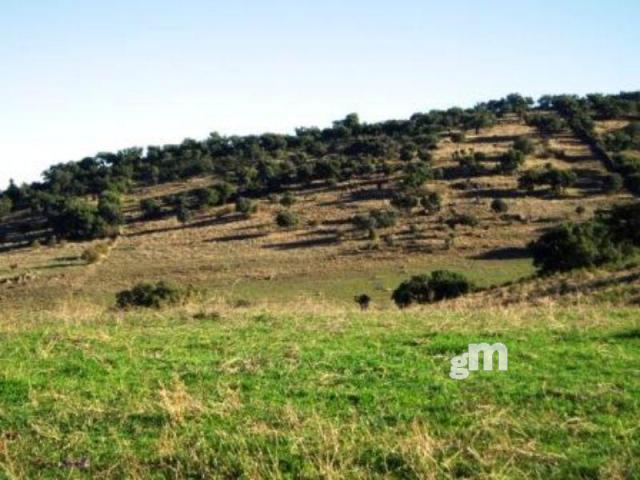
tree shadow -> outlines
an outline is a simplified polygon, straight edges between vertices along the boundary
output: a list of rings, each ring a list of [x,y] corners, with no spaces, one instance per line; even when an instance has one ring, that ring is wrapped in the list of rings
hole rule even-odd
[[[279,250],[287,250],[309,248],[330,245],[338,243],[338,239],[334,236],[330,236],[328,237],[324,237],[316,238],[305,240],[301,240],[290,242],[277,243],[265,245],[263,245],[263,248]]]
[[[519,259],[530,258],[531,255],[528,249],[523,247],[506,247],[494,249],[468,258],[476,260],[502,260]]]
[[[266,237],[269,234],[260,232],[258,233],[245,233],[230,235],[204,240],[204,242],[211,243],[216,242],[220,242],[222,243],[236,241],[248,240]]]

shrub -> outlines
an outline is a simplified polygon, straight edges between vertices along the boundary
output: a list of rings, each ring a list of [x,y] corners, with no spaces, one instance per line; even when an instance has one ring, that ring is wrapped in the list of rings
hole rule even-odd
[[[451,140],[456,143],[461,143],[465,141],[465,133],[463,132],[455,132],[451,133]]]
[[[415,196],[410,193],[404,192],[395,192],[391,200],[391,205],[398,209],[403,210],[410,212],[410,210],[418,205],[419,199]]]
[[[517,138],[514,142],[513,147],[514,150],[522,152],[523,154],[528,155],[534,152],[535,148],[533,141],[526,137],[522,136]]]
[[[478,225],[479,221],[476,217],[470,214],[459,214],[453,216],[446,220],[446,224],[451,228],[455,228],[459,225],[468,226],[473,227]]]
[[[365,294],[361,294],[356,296],[355,295],[354,301],[359,305],[362,310],[367,310],[369,307],[371,302],[371,298],[369,295]]]
[[[624,187],[624,182],[623,178],[620,174],[616,173],[611,173],[604,178],[603,183],[603,189],[605,192],[614,193],[618,192]]]
[[[534,259],[534,264],[542,273],[546,273],[571,270],[577,268],[595,266],[619,258],[621,251],[610,239],[606,226],[599,222],[591,221],[580,224],[566,224],[549,231],[533,242],[529,246]]]
[[[397,213],[393,210],[387,210],[375,209],[366,214],[360,214],[356,215],[352,218],[352,222],[355,228],[363,231],[374,230],[378,228],[388,228],[395,225],[397,218]]]
[[[121,225],[124,221],[124,216],[122,210],[122,204],[120,195],[117,192],[107,191],[100,195],[98,202],[98,214],[103,221],[112,226]]]
[[[503,199],[497,198],[499,199],[494,199],[491,203],[491,209],[493,212],[497,214],[504,213],[508,212],[509,208],[507,203]]]
[[[519,150],[511,150],[501,155],[498,159],[499,165],[499,169],[501,172],[506,174],[515,172],[519,167],[523,165],[525,157],[523,152]]]
[[[244,197],[237,197],[235,204],[235,208],[237,212],[242,214],[248,216],[253,213],[257,210],[257,205],[249,199]]]
[[[183,224],[185,224],[191,221],[193,217],[193,212],[188,208],[183,206],[183,207],[178,208],[177,212],[176,213],[176,217],[179,222]]]
[[[220,201],[220,194],[218,190],[213,188],[201,188],[194,191],[195,203],[195,208],[200,209],[214,206],[219,205]]]
[[[289,207],[293,205],[294,204],[296,200],[294,196],[290,192],[286,191],[282,196],[280,200],[280,204],[285,207]]]
[[[549,168],[542,177],[542,181],[550,186],[553,191],[556,195],[560,195],[564,193],[567,188],[575,184],[577,180],[577,175],[571,170],[562,170],[554,168]]]
[[[420,200],[420,204],[425,210],[429,214],[433,214],[441,210],[442,204],[442,199],[439,193],[435,192],[431,192],[424,196]]]
[[[538,184],[542,183],[542,180],[544,172],[541,170],[527,170],[521,174],[518,180],[518,185],[520,189],[532,192]]]
[[[49,221],[56,236],[73,240],[87,240],[104,237],[114,233],[111,225],[99,216],[97,209],[85,201],[78,198],[73,198],[64,202],[59,211],[52,213],[49,217]]]
[[[102,244],[95,245],[84,250],[80,258],[88,264],[92,264],[98,262],[102,258],[108,254],[109,248],[108,244],[104,243],[100,243]]]
[[[1,197],[0,198],[0,219],[11,213],[11,212],[13,208],[13,203],[11,199],[7,196],[3,196]]]
[[[162,281],[155,283],[139,283],[129,290],[123,290],[117,294],[116,299],[118,308],[123,309],[135,307],[154,308],[159,308],[163,306],[176,304],[184,298],[185,293],[179,288]]]
[[[550,114],[528,114],[526,120],[527,124],[534,126],[539,129],[542,133],[549,134],[559,133],[567,126],[566,122],[558,115],[554,113]]]
[[[392,298],[399,308],[403,308],[407,307],[413,303],[430,303],[460,296],[470,292],[474,287],[472,283],[462,275],[454,272],[443,270],[439,270],[431,273],[431,275],[421,275],[415,276],[401,284],[392,294]]]
[[[297,215],[290,211],[281,211],[276,215],[275,220],[277,225],[282,228],[289,228],[295,226],[299,223],[299,219]]]
[[[148,198],[140,201],[140,207],[142,214],[143,219],[148,220],[152,220],[160,218],[162,215],[162,207],[156,199]]]

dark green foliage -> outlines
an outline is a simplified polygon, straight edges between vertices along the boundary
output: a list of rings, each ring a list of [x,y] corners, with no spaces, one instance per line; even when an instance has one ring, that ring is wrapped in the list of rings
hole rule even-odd
[[[596,266],[623,258],[633,252],[635,248],[640,247],[640,203],[632,203],[614,207],[611,211],[599,212],[595,218],[580,224],[565,224],[546,233],[530,245],[534,258],[534,264],[544,273],[570,270],[575,268]]]
[[[611,173],[604,178],[603,183],[603,190],[610,193],[614,193],[619,191],[624,187],[624,182],[623,178],[620,174],[616,173]]]
[[[278,212],[275,218],[276,223],[279,227],[284,228],[288,228],[296,226],[299,223],[299,219],[297,215],[289,210]]]
[[[13,208],[13,202],[9,196],[5,195],[1,197],[0,198],[0,219],[12,212]]]
[[[162,217],[163,213],[162,208],[160,204],[157,200],[151,198],[140,200],[140,208],[142,212],[142,217],[146,220],[152,220],[157,219]]]
[[[245,197],[237,197],[235,204],[236,211],[246,216],[250,215],[250,214],[255,212],[258,206],[254,202],[249,199]]]
[[[495,213],[499,214],[500,213],[507,213],[509,208],[507,203],[503,199],[497,198],[498,199],[494,199],[491,203],[491,210]]]
[[[77,198],[73,198],[64,202],[57,211],[50,214],[49,221],[55,235],[61,238],[72,240],[88,240],[108,236],[117,233],[117,224],[111,224],[101,217],[97,208],[91,205],[85,201]]]
[[[195,200],[194,205],[195,209],[201,209],[216,206],[220,204],[221,196],[218,189],[212,188],[202,188],[195,190],[194,195]]]
[[[445,223],[451,228],[455,228],[459,225],[467,226],[472,227],[479,225],[479,220],[474,216],[470,214],[457,214],[447,219]]]
[[[599,222],[592,221],[581,224],[566,224],[551,230],[529,245],[533,256],[535,265],[543,273],[572,270],[576,268],[596,266],[621,257],[620,249],[612,242],[607,227]]]
[[[525,154],[521,151],[512,149],[498,157],[499,170],[503,173],[508,174],[515,172],[519,167],[523,165],[525,158]]]
[[[521,136],[514,141],[513,148],[514,150],[519,151],[526,155],[532,154],[535,150],[535,146],[532,140],[524,136]]]
[[[496,120],[495,115],[483,105],[479,105],[465,116],[463,120],[465,128],[475,130],[476,135],[479,134],[480,130],[495,124]]]
[[[567,127],[566,123],[561,117],[554,113],[549,114],[545,113],[540,113],[538,114],[528,114],[526,120],[528,124],[537,128],[543,133],[548,134],[555,134],[560,132]]]
[[[367,310],[369,307],[371,302],[371,298],[369,295],[365,294],[361,294],[356,296],[355,295],[354,301],[359,305],[362,310]]]
[[[398,217],[394,210],[387,210],[375,209],[366,214],[358,214],[352,218],[352,222],[355,228],[359,230],[366,231],[374,230],[380,228],[388,228],[394,226]]]
[[[481,163],[487,160],[486,154],[479,152],[467,153],[464,151],[456,151],[451,158],[458,163],[462,171],[463,175],[468,176],[480,175],[484,173],[485,169]]]
[[[600,212],[596,220],[606,225],[613,241],[619,244],[624,243],[628,243],[636,247],[640,247],[640,203],[635,202],[633,203],[625,204],[614,207],[611,211]]]
[[[562,170],[554,168],[551,168],[546,170],[542,178],[545,183],[548,184],[556,195],[560,195],[564,193],[567,188],[573,186],[577,180],[576,174],[571,170]]]
[[[577,180],[577,175],[571,170],[562,170],[549,166],[543,169],[525,171],[518,179],[519,188],[530,191],[534,190],[537,185],[548,185],[556,195],[562,194],[569,187],[573,186]]]
[[[392,206],[400,210],[410,211],[411,209],[416,207],[419,203],[419,198],[411,192],[394,192],[390,202]]]
[[[431,192],[426,195],[422,196],[420,200],[420,204],[425,210],[429,214],[433,214],[441,210],[442,204],[442,199],[439,193],[435,192]]]
[[[219,204],[224,204],[228,202],[235,193],[237,189],[234,186],[227,182],[223,182],[216,184],[213,188],[217,191],[219,198]]]
[[[193,211],[188,208],[184,206],[177,208],[176,215],[176,217],[178,221],[184,224],[188,223],[189,222],[193,219]]]
[[[456,143],[460,143],[464,142],[466,137],[464,132],[455,132],[451,133],[451,140]]]
[[[292,206],[295,202],[296,200],[292,193],[288,191],[281,196],[280,203],[283,206],[288,207]]]
[[[433,173],[429,164],[422,162],[410,162],[404,169],[404,175],[402,181],[403,188],[408,189],[415,189],[419,188],[428,180],[433,178]]]
[[[120,195],[118,193],[111,191],[106,191],[100,195],[98,203],[98,215],[109,225],[114,226],[121,225],[124,221],[124,216],[122,210],[122,204]]]
[[[164,306],[177,304],[185,297],[186,293],[181,289],[163,281],[155,283],[139,283],[129,290],[124,290],[118,293],[116,297],[117,308],[124,309],[135,307],[154,308],[160,308]]]
[[[455,272],[443,270],[439,270],[431,273],[431,275],[421,275],[415,276],[401,284],[392,294],[392,298],[399,308],[405,308],[414,303],[431,303],[450,298],[454,298],[469,293],[474,287],[472,283],[462,275]]]

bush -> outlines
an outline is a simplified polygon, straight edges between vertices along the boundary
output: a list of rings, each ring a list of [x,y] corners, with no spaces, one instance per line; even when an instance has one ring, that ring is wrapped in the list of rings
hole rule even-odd
[[[361,294],[356,296],[355,295],[354,301],[359,305],[362,310],[367,310],[369,307],[371,302],[371,298],[369,295],[365,294]]]
[[[253,213],[257,210],[257,205],[249,199],[244,197],[237,197],[235,204],[235,208],[237,212],[242,214],[248,216]]]
[[[0,219],[1,219],[13,211],[13,203],[11,199],[7,196],[4,196],[0,197]]]
[[[112,226],[121,225],[124,221],[124,216],[122,210],[122,204],[120,195],[117,192],[107,191],[100,195],[98,202],[98,215],[108,224]]]
[[[148,220],[154,220],[163,216],[162,207],[156,199],[148,198],[140,201],[140,207],[142,214],[143,219]]]
[[[558,115],[553,113],[551,114],[531,114],[526,117],[527,124],[534,126],[539,129],[542,133],[549,134],[553,134],[561,132],[567,126],[566,122]]]
[[[418,205],[419,201],[418,197],[406,192],[395,192],[391,199],[391,205],[398,209],[403,210],[410,212],[412,208],[416,207]]]
[[[154,308],[159,308],[166,305],[171,305],[179,303],[185,296],[185,292],[177,287],[161,281],[154,284],[150,283],[139,283],[129,290],[123,290],[117,294],[116,299],[118,308],[124,309],[135,307]]]
[[[501,172],[506,174],[515,172],[519,167],[523,165],[525,158],[524,153],[519,150],[511,150],[501,155],[498,159],[499,165],[499,169]]]
[[[420,200],[420,204],[425,210],[429,214],[433,214],[441,210],[442,204],[442,199],[439,193],[435,192],[431,192],[424,196]]]
[[[80,258],[88,264],[92,264],[97,262],[101,259],[106,256],[109,250],[108,244],[104,243],[95,245],[84,250]]]
[[[200,209],[220,205],[220,195],[217,189],[209,188],[199,188],[194,192],[195,202],[195,208]]]
[[[387,210],[375,209],[366,214],[358,214],[352,218],[352,223],[356,229],[364,231],[374,230],[380,228],[388,228],[395,225],[397,218],[396,210]]]
[[[401,284],[392,294],[392,298],[399,308],[403,308],[407,307],[413,303],[431,303],[460,296],[472,291],[474,287],[472,283],[462,275],[454,272],[443,270],[438,270],[429,275],[421,275],[415,276]]]
[[[114,233],[110,225],[99,216],[97,209],[85,201],[78,198],[73,198],[64,202],[59,211],[52,213],[49,217],[49,221],[56,236],[72,240],[89,240],[104,237]]]
[[[534,152],[535,148],[533,141],[526,137],[522,136],[517,138],[514,142],[513,147],[514,150],[522,152],[523,154],[528,155]]]
[[[285,207],[289,207],[293,205],[294,204],[296,200],[294,196],[290,192],[286,191],[282,196],[280,200],[280,204]]]
[[[548,273],[562,271],[567,271],[577,268],[596,266],[619,258],[621,254],[621,249],[612,242],[607,227],[600,222],[591,221],[580,224],[566,224],[551,230],[544,234],[537,240],[531,243],[529,247],[534,259],[534,265],[543,273]]]
[[[178,208],[177,212],[176,213],[176,217],[179,222],[183,224],[185,224],[191,221],[193,217],[193,212],[188,208],[183,206],[183,207]]]
[[[288,228],[296,226],[299,222],[298,216],[294,213],[290,211],[280,211],[276,216],[275,220],[277,225],[282,228]]]
[[[491,209],[493,212],[497,214],[509,212],[508,211],[509,208],[507,203],[503,199],[497,198],[499,199],[494,199],[491,203]]]
[[[451,133],[451,140],[456,143],[461,143],[465,141],[465,133],[463,132],[455,132]]]
[[[611,173],[604,178],[603,183],[603,191],[610,193],[615,193],[621,191],[624,185],[624,181],[623,178],[620,174],[616,173]]]
[[[451,228],[455,228],[459,225],[468,226],[473,227],[479,225],[479,220],[474,216],[470,214],[458,214],[446,220],[446,224]]]

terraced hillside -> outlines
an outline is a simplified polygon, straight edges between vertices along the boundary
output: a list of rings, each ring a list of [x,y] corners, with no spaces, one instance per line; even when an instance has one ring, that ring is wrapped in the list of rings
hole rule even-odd
[[[352,223],[353,216],[375,209],[389,209],[398,174],[377,173],[333,184],[322,182],[286,187],[295,202],[286,208],[300,218],[297,226],[281,229],[274,220],[276,214],[285,209],[279,202],[282,194],[257,198],[257,212],[246,216],[227,206],[205,208],[184,224],[171,216],[154,220],[141,219],[140,200],[151,198],[159,199],[213,184],[216,177],[201,176],[184,181],[136,188],[125,197],[126,225],[98,262],[89,265],[80,257],[91,244],[70,242],[51,246],[41,245],[10,249],[2,254],[0,298],[5,305],[18,305],[27,298],[49,305],[64,303],[77,296],[109,305],[115,292],[137,281],[167,279],[204,288],[209,294],[237,302],[280,302],[303,298],[351,302],[354,294],[366,292],[374,298],[374,305],[387,306],[391,289],[409,275],[443,267],[464,272],[483,286],[507,282],[530,274],[533,270],[525,246],[545,229],[566,220],[590,216],[594,211],[631,198],[626,192],[608,193],[601,188],[608,172],[586,143],[580,141],[568,127],[554,134],[544,134],[514,114],[505,115],[493,127],[444,134],[432,154],[432,165],[440,174],[426,185],[429,191],[439,193],[443,208],[430,215],[417,208],[401,212],[396,225],[372,233],[355,229]],[[518,170],[555,168],[576,172],[576,184],[557,195],[545,187],[530,191],[518,189],[518,174],[496,173],[496,158],[511,149],[516,139],[530,139],[534,147]],[[472,173],[467,171],[458,158],[473,153],[485,153]],[[450,227],[447,221],[462,214],[476,218],[478,225]],[[491,201],[503,198],[509,210],[505,213],[492,212]],[[604,122],[597,128],[612,129],[626,125],[622,121]]]

